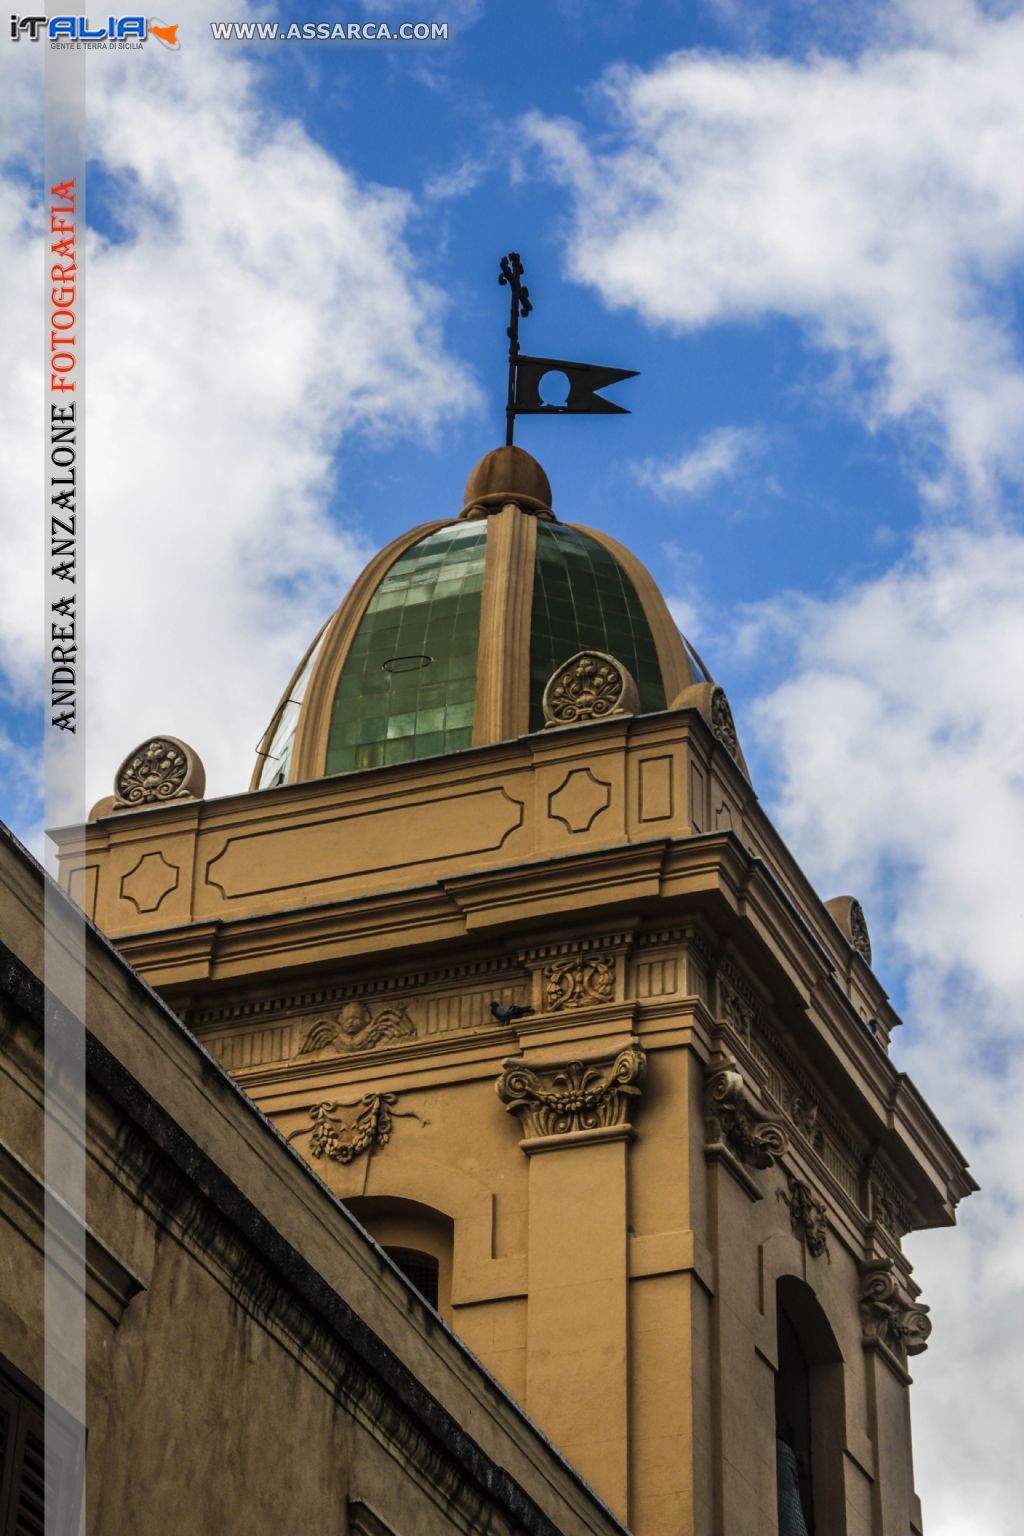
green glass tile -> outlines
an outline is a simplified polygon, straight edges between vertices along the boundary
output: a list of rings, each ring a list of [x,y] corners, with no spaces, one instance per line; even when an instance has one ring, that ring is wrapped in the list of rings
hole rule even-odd
[[[466,702],[450,704],[444,712],[444,724],[446,729],[450,730],[467,726],[472,726],[475,706],[471,700]]]
[[[332,731],[332,738],[340,746],[353,746],[356,741],[361,722],[357,719],[341,720]]]
[[[414,735],[416,727],[416,715],[414,711],[402,714],[393,714],[387,721],[385,733],[388,739]]]
[[[421,685],[417,693],[417,706],[424,709],[444,704],[445,696],[445,686],[443,681],[434,681],[428,684]]]
[[[460,729],[445,731],[445,751],[451,751],[464,750],[472,745],[472,727],[468,727]]]
[[[352,771],[355,769],[355,747],[334,748],[328,758],[327,771],[330,774]]]
[[[446,749],[446,740],[445,731],[418,733],[415,739],[415,756],[419,758],[443,754]]]
[[[415,750],[415,740],[411,737],[389,740],[383,745],[383,761],[390,764],[412,760],[417,754]]]
[[[486,525],[461,523],[439,530],[402,553],[380,583],[358,628],[340,679],[332,719],[327,771],[344,771],[353,766],[346,755],[353,740],[367,750],[354,766],[401,761],[446,750],[448,735],[442,732],[448,705],[462,706],[466,724],[458,728],[471,734],[480,618],[480,607],[487,534]],[[386,661],[413,654],[430,656],[428,667],[392,672],[383,668]]]
[[[467,677],[475,677],[477,666],[477,658],[474,647],[472,652],[468,649],[464,649],[449,658],[449,675],[451,679],[463,679]]]

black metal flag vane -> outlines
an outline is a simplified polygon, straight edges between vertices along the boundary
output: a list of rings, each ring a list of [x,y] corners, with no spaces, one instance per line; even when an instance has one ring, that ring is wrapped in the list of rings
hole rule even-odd
[[[519,253],[511,252],[501,259],[499,285],[510,287],[509,359],[506,444],[512,446],[515,416],[528,414],[629,414],[626,409],[603,397],[598,391],[611,384],[637,376],[636,370],[627,370],[557,359],[521,355],[519,341],[519,320],[528,316],[533,308],[528,289],[522,282],[524,268]],[[541,380],[549,373],[562,373],[568,381],[568,391],[563,404],[546,404],[540,393]]]

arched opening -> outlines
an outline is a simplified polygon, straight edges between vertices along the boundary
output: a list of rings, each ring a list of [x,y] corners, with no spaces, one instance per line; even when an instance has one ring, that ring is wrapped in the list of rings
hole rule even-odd
[[[447,1322],[451,1323],[451,1280],[454,1225],[450,1217],[419,1202],[401,1198],[364,1196],[350,1198],[345,1204],[384,1250],[420,1294]]]
[[[776,1462],[779,1536],[841,1536],[845,1529],[845,1505],[842,1458],[845,1439],[845,1414],[842,1355],[827,1318],[811,1288],[794,1276],[782,1276],[777,1284],[777,1369],[775,1385]]]

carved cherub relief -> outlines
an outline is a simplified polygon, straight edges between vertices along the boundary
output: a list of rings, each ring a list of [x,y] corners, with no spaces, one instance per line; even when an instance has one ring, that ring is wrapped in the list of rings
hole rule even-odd
[[[330,1048],[343,1053],[371,1049],[385,1041],[394,1041],[416,1037],[416,1028],[404,1006],[382,1008],[374,1015],[368,1005],[361,1001],[349,1000],[333,1015],[315,1021],[309,1029],[297,1054],[307,1054]]]

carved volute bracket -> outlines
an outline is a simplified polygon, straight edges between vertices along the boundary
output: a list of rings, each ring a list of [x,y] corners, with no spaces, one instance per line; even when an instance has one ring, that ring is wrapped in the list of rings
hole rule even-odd
[[[770,1117],[756,1105],[747,1092],[744,1079],[734,1061],[724,1066],[713,1066],[708,1073],[705,1092],[706,1120],[705,1156],[722,1157],[745,1168],[763,1170],[772,1166],[789,1148],[788,1133],[781,1122]],[[743,1180],[756,1199],[760,1195],[751,1181]]]
[[[523,1150],[528,1153],[553,1147],[564,1141],[604,1140],[631,1135],[630,1110],[641,1093],[646,1067],[646,1056],[635,1039],[614,1055],[533,1068],[516,1059],[505,1060],[495,1091],[508,1112],[519,1120],[524,1133]]]
[[[861,1281],[860,1304],[864,1348],[877,1349],[892,1357],[900,1368],[904,1368],[906,1357],[924,1352],[932,1329],[928,1308],[911,1297],[892,1259],[882,1258],[863,1261],[860,1266]]]
[[[809,1253],[816,1258],[824,1256],[831,1262],[828,1245],[827,1205],[817,1198],[810,1185],[786,1171],[788,1190],[778,1190],[778,1198],[788,1206],[794,1235],[802,1239]]]
[[[120,765],[114,778],[114,798],[110,808],[114,811],[123,811],[177,800],[202,797],[205,787],[205,770],[196,752],[184,742],[170,735],[147,739],[131,752]]]

